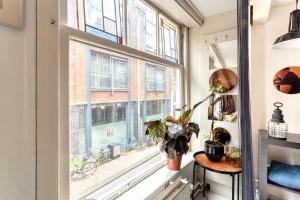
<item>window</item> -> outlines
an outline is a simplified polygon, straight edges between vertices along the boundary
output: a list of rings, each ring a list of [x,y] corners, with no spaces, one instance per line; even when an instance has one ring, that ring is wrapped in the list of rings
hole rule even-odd
[[[112,120],[113,112],[112,105],[110,104],[96,104],[92,106],[92,122],[93,126],[101,124],[105,124],[112,123],[113,119]]]
[[[128,10],[131,10],[128,13],[128,44],[129,46],[143,51],[147,51],[156,55],[157,51],[157,29],[158,31],[157,23],[157,19],[158,15],[156,11],[146,4],[140,0],[128,0]]]
[[[162,101],[160,100],[154,100],[150,101],[147,101],[146,106],[147,104],[147,115],[154,115],[161,114],[162,112],[162,103],[161,105]]]
[[[180,70],[175,68],[160,66],[144,60],[131,57],[74,40],[70,40],[69,77],[70,125],[70,139],[71,143],[70,158],[70,193],[71,199],[102,199],[103,195],[107,194],[107,188],[110,184],[119,186],[112,189],[126,185],[140,174],[146,173],[147,169],[157,166],[162,162],[158,149],[145,134],[144,122],[155,119],[160,119],[175,112],[174,108],[179,106],[180,92],[177,88],[180,82],[176,80]],[[149,84],[148,80],[152,80],[153,90],[170,88],[169,92],[158,93],[144,91]],[[87,165],[88,162],[91,168],[85,169],[80,167]],[[91,88],[89,89],[89,78],[91,78]],[[127,90],[115,90],[119,88]]]
[[[69,10],[68,17],[68,24],[72,27],[109,40],[121,44],[125,44],[130,47],[161,57],[171,62],[178,63],[178,40],[178,25],[165,17],[156,9],[143,0],[129,0],[125,1],[121,0],[68,0],[68,6]],[[123,16],[123,7],[126,7],[127,11],[127,16]],[[123,2],[127,2],[127,6],[123,6]],[[126,37],[126,41],[122,40]]]
[[[154,10],[146,6],[146,12],[145,19],[146,17],[145,24],[146,22],[145,33],[145,40],[146,50],[150,51],[155,53],[156,51],[156,44],[157,36],[156,38],[157,30],[157,15]]]
[[[127,89],[128,87],[128,65],[127,60],[118,58],[111,55],[100,53],[95,51],[91,51],[91,63],[92,67],[91,72],[91,88],[94,89]]]
[[[68,6],[69,10],[68,15],[68,24],[72,27],[95,35],[118,43],[122,44],[122,0],[68,0]]]
[[[62,55],[60,62],[69,65],[69,74],[61,73],[59,88],[62,95],[59,99],[61,111],[59,115],[61,136],[62,153],[59,158],[63,160],[60,166],[65,175],[70,172],[68,177],[62,177],[62,182],[70,184],[67,187],[70,199],[108,199],[116,196],[127,190],[146,176],[163,165],[164,157],[160,156],[158,147],[146,136],[144,123],[150,120],[161,119],[168,115],[176,115],[176,110],[181,104],[181,76],[182,66],[178,62],[178,28],[176,24],[162,17],[160,10],[143,0],[68,0],[68,26],[62,23],[61,30],[61,40],[62,47],[69,55],[68,62]],[[68,99],[63,93],[68,88],[69,90]],[[62,16],[63,23],[67,16]],[[161,18],[167,21],[162,24]],[[64,117],[69,113],[69,118]],[[70,161],[67,165],[65,161]],[[65,119],[69,120],[66,124]]]
[[[161,16],[160,19],[160,23],[161,29],[160,27],[161,33],[161,51],[164,58],[169,61],[177,63],[177,42],[177,26],[169,20],[168,21],[165,17]]]
[[[151,90],[164,91],[165,89],[165,69],[160,67],[157,67],[149,64],[145,64],[147,65],[147,78],[146,80],[147,90]]]

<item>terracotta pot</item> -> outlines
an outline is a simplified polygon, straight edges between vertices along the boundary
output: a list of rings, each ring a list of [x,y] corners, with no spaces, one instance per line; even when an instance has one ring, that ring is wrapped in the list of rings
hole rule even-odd
[[[170,170],[179,171],[181,166],[182,157],[182,153],[181,155],[177,155],[175,159],[176,160],[174,160],[167,158],[167,165]]]

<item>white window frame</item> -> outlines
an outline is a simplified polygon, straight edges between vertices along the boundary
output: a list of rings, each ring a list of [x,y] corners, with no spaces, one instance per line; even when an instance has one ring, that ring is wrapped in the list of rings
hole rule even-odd
[[[61,200],[65,200],[69,199],[69,104],[69,42],[70,38],[106,49],[128,56],[140,59],[162,66],[166,66],[179,69],[181,73],[182,83],[182,104],[185,103],[186,96],[184,83],[188,79],[184,79],[184,65],[171,62],[157,56],[128,47],[90,34],[67,26],[67,0],[37,0],[37,175],[37,188],[36,199],[41,200],[51,200],[56,199]],[[125,31],[127,20],[123,20]],[[181,63],[181,55],[178,56],[179,63]],[[180,47],[182,42],[178,40]],[[122,14],[127,13],[125,9]],[[126,0],[124,0],[124,4],[126,5]],[[127,15],[123,15],[124,19]],[[124,35],[127,32],[123,31]],[[166,14],[160,11],[166,16]]]

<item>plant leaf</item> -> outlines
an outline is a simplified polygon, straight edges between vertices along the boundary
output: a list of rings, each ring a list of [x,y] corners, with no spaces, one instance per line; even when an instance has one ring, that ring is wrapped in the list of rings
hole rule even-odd
[[[191,118],[193,113],[191,109],[190,109],[186,111],[179,117],[178,122],[179,123],[183,125],[184,126],[189,122]]]
[[[149,124],[148,127],[149,135],[151,139],[155,142],[159,142],[158,141],[165,138],[165,135],[167,131],[167,128],[165,122],[158,120],[154,122]]]
[[[170,116],[168,116],[163,120],[167,122],[177,123],[177,121],[174,117]]]
[[[189,139],[188,141],[190,141],[192,134],[195,133],[197,138],[198,138],[199,132],[200,132],[200,128],[198,124],[191,122],[192,123],[188,123],[188,125],[186,127],[186,132],[188,133]]]
[[[181,135],[177,137],[175,145],[175,149],[178,155],[179,154],[184,154],[188,152],[189,148],[188,143],[188,139],[186,135]]]

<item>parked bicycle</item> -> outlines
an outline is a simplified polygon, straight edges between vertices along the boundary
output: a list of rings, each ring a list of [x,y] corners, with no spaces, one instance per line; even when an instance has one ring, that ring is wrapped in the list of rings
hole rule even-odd
[[[85,157],[87,156],[77,155],[73,157],[72,156],[70,166],[71,164],[71,177],[74,179],[79,179],[83,178],[87,176],[93,175],[97,170],[97,163],[95,159],[91,156]]]
[[[73,156],[71,159],[71,164],[70,162],[71,168],[71,177],[74,179],[79,179],[83,178],[87,176],[94,175],[97,170],[99,166],[109,161],[110,161],[110,150],[107,148],[101,148],[101,149],[95,152],[96,151],[90,151],[88,155],[88,156],[82,154],[80,155]]]

